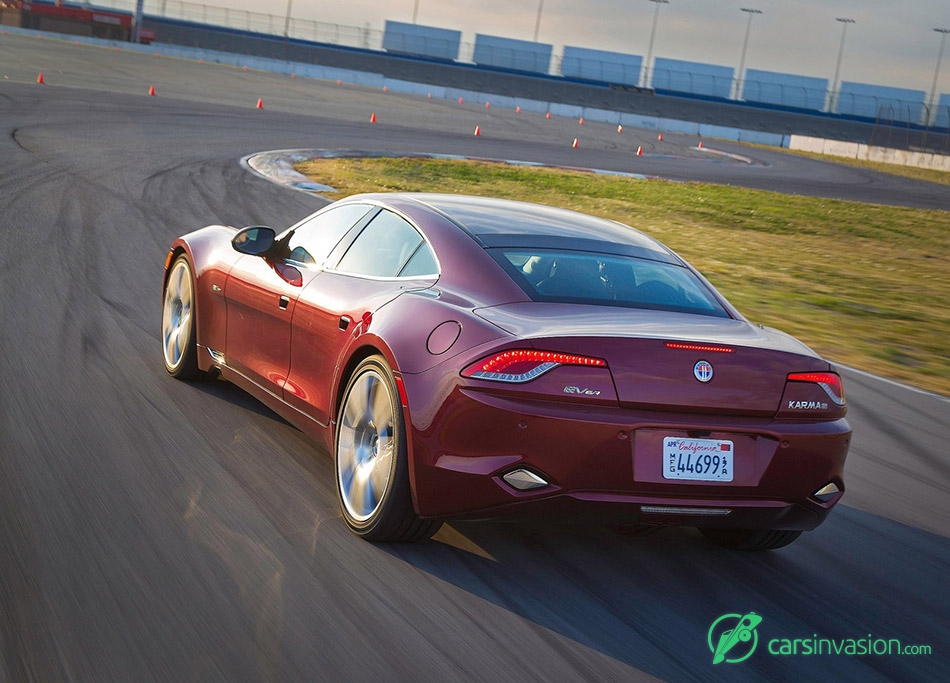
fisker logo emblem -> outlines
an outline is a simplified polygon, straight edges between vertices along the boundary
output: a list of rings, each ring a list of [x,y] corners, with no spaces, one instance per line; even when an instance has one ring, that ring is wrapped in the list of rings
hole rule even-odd
[[[696,379],[701,382],[706,383],[710,381],[713,377],[713,367],[707,360],[699,360],[694,366],[693,372]]]

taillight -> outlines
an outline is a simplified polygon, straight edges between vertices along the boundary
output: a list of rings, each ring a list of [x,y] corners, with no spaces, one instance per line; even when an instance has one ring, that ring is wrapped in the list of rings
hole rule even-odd
[[[561,365],[596,367],[607,367],[606,361],[597,358],[543,351],[518,349],[501,352],[482,359],[465,368],[461,374],[466,377],[503,382],[518,383],[528,382]]]
[[[845,404],[845,397],[842,383],[839,375],[831,372],[812,372],[808,373],[789,373],[786,379],[791,382],[802,382],[816,384],[822,388],[837,405],[842,406]]]

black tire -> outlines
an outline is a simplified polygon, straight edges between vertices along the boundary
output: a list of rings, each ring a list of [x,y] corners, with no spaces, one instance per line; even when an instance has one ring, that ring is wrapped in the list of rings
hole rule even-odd
[[[700,532],[711,542],[718,546],[733,550],[750,551],[760,551],[777,549],[788,545],[795,541],[802,533],[802,531],[790,530],[748,530],[699,528]]]
[[[163,294],[162,339],[163,351],[162,355],[165,368],[170,375],[181,380],[192,380],[203,376],[197,365],[195,286],[193,272],[187,257],[182,253],[172,264]]]
[[[414,542],[430,538],[441,525],[441,521],[421,519],[413,508],[409,478],[406,430],[397,387],[391,370],[382,356],[375,355],[365,359],[358,365],[347,384],[339,410],[334,447],[335,482],[343,519],[353,532],[366,540],[381,542]]]

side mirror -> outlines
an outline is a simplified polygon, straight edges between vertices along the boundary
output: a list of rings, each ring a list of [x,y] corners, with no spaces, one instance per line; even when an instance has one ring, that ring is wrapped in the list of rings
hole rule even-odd
[[[261,226],[253,226],[244,228],[237,233],[232,240],[232,245],[235,250],[241,253],[256,256],[262,256],[268,253],[275,244],[276,234],[272,228]]]

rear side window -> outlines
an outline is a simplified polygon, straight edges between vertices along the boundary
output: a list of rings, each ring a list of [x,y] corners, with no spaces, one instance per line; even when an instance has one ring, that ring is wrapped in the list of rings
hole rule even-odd
[[[687,268],[683,266],[644,259],[595,253],[537,249],[488,249],[495,259],[532,300],[590,304],[672,311],[722,317],[730,317],[709,288]]]
[[[339,272],[374,277],[390,278],[399,276],[416,277],[438,274],[435,257],[429,245],[412,225],[398,215],[387,210],[383,210],[369,222],[346,252],[336,268]]]
[[[349,204],[331,208],[316,215],[296,227],[288,242],[289,259],[303,264],[321,266],[331,251],[346,233],[351,228],[374,207],[366,204]]]

